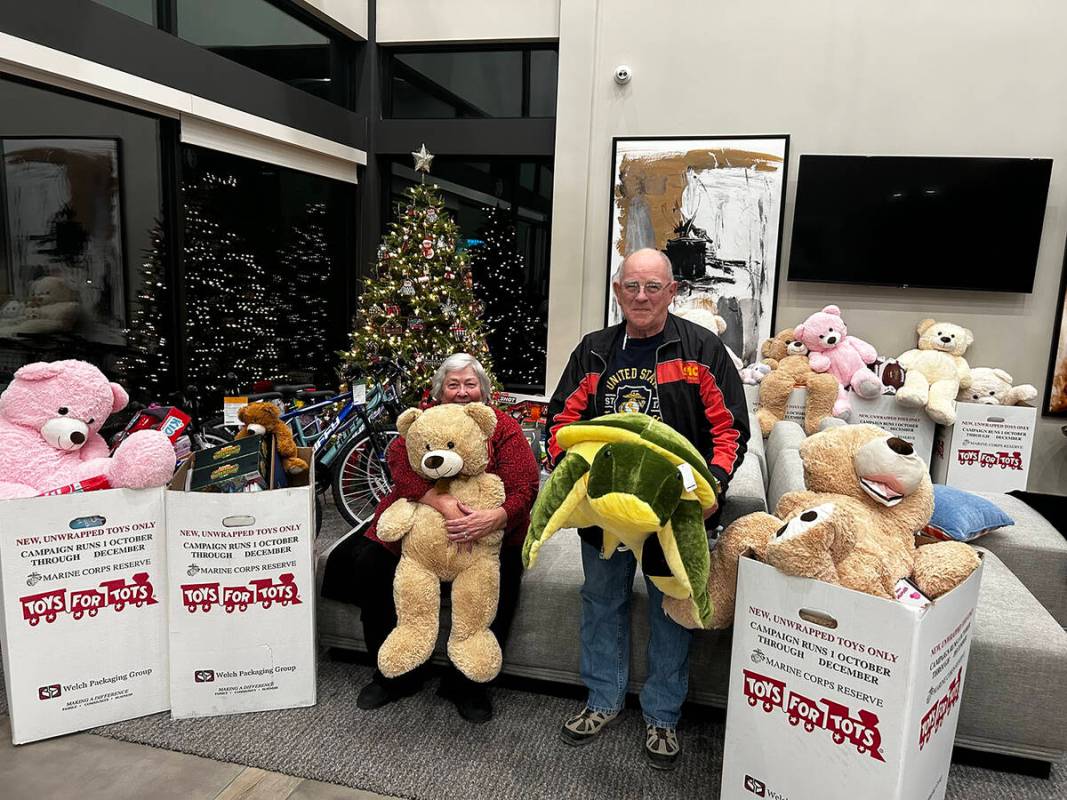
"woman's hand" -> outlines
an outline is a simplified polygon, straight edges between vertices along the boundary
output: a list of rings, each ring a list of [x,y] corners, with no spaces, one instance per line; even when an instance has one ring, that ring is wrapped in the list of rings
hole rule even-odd
[[[455,498],[448,494],[439,493],[435,486],[425,493],[419,502],[427,505],[435,509],[447,520],[456,520],[463,519],[466,515],[460,508],[460,504]]]
[[[458,519],[447,519],[446,526],[448,539],[462,548],[465,546],[468,552],[472,549],[475,542],[490,534],[503,529],[507,523],[507,513],[501,508],[486,510],[474,510],[462,503],[458,503],[458,508],[464,515]]]

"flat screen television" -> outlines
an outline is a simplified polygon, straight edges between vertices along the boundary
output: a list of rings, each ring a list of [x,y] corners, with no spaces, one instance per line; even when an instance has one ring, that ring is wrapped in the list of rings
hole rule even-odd
[[[1032,292],[1053,160],[1041,158],[928,157],[801,155],[798,174],[789,267],[789,280],[1017,292]]]

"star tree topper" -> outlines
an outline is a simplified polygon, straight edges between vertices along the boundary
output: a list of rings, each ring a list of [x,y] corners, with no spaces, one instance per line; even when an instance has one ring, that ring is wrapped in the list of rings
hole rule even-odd
[[[415,170],[418,172],[424,172],[428,174],[430,170],[431,163],[434,157],[426,148],[424,143],[420,145],[420,150],[411,153],[415,161]]]

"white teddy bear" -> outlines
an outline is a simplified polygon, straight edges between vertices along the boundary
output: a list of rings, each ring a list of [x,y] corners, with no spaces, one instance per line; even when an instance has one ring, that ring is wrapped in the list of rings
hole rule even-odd
[[[971,383],[969,387],[961,389],[956,397],[957,401],[982,404],[1010,406],[1028,402],[1037,397],[1037,388],[1028,384],[1013,386],[1013,377],[1002,369],[978,367],[971,369]]]
[[[971,385],[971,371],[963,355],[974,339],[972,331],[955,324],[926,319],[917,325],[918,347],[904,353],[896,360],[906,373],[903,386],[898,389],[895,397],[903,405],[911,407],[925,407],[928,415],[935,423],[950,426],[956,421],[955,401],[960,389]]]

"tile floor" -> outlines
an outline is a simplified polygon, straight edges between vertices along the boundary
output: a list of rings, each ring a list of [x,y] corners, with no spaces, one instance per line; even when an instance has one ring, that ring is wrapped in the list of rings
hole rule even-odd
[[[75,734],[16,747],[10,743],[10,727],[7,715],[0,715],[0,798],[11,800],[163,800],[392,800],[381,795],[170,751],[110,739],[89,734]]]

